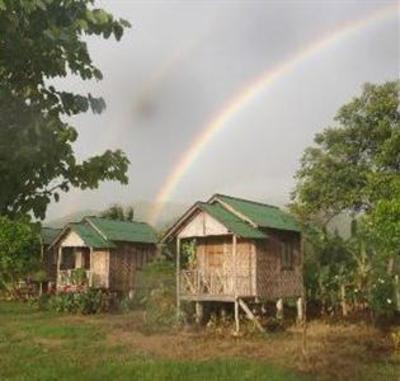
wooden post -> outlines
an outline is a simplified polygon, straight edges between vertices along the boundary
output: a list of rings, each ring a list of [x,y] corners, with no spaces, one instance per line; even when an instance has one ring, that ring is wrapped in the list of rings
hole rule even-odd
[[[276,318],[280,320],[282,320],[284,316],[283,301],[283,300],[281,297],[276,303]]]
[[[92,247],[90,247],[89,250],[90,250],[89,259],[90,264],[89,273],[89,277],[88,281],[89,283],[89,287],[93,287],[93,268],[94,256],[94,252]]]
[[[177,301],[176,299],[177,311],[177,317],[179,320],[181,311],[180,310],[180,238],[177,237],[176,244],[176,292]]]
[[[235,298],[234,306],[235,318],[235,333],[238,333],[240,328],[239,315],[239,305],[238,300],[239,299]]]
[[[233,271],[234,281],[234,294],[235,300],[238,296],[237,287],[237,239],[236,235],[233,235],[232,239],[232,243],[233,261],[234,267]]]
[[[302,324],[303,322],[302,343],[302,354],[304,358],[307,358],[307,315],[306,290],[304,282],[304,274],[305,270],[304,266],[305,260],[304,262],[305,252],[305,241],[302,233],[301,232],[300,241],[300,257],[301,263],[302,295],[301,299],[302,305],[302,311],[303,317]]]
[[[346,298],[346,292],[345,285],[341,283],[340,290],[341,304],[343,317],[347,317],[348,313],[347,303]]]
[[[59,284],[59,280],[61,279],[60,274],[60,270],[62,259],[62,246],[60,245],[58,249],[57,258],[57,266],[56,283],[56,289],[58,288]]]
[[[236,235],[232,235],[232,246],[233,262],[234,270],[233,268],[234,286],[234,302],[235,322],[235,333],[238,333],[240,328],[239,315],[239,307],[237,291],[237,240]]]
[[[296,302],[297,312],[297,322],[300,323],[302,322],[304,317],[303,308],[303,298],[301,297],[299,297]]]
[[[395,289],[396,307],[397,311],[400,312],[400,286],[399,275],[395,275],[394,280]]]
[[[200,325],[203,321],[204,315],[204,307],[202,302],[197,301],[195,305],[196,315],[196,324]]]

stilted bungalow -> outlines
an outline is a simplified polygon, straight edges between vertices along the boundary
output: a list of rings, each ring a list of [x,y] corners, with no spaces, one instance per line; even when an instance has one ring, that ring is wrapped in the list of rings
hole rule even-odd
[[[177,281],[177,299],[178,309],[182,300],[195,302],[197,313],[201,319],[204,304],[212,302],[230,302],[235,304],[235,315],[238,329],[239,306],[243,309],[248,317],[255,319],[247,304],[271,301],[277,301],[277,307],[281,308],[283,298],[298,298],[299,315],[302,309],[301,299],[303,290],[301,240],[300,228],[295,219],[277,207],[266,204],[219,194],[215,194],[207,203],[197,202],[164,234],[163,242],[176,241]],[[190,242],[193,251],[188,258],[181,255],[183,244],[186,248]]]
[[[86,284],[91,287],[105,289],[115,292],[132,295],[134,290],[137,271],[156,256],[158,238],[153,230],[147,223],[120,221],[97,217],[85,217],[81,222],[69,224],[63,229],[52,243],[51,248],[56,248],[57,254],[57,290],[68,289],[73,290],[77,283],[77,276],[84,278]]]

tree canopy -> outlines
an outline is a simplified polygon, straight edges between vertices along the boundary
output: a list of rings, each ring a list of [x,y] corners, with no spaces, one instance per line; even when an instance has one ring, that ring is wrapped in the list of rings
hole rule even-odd
[[[68,122],[68,117],[90,110],[95,113],[101,113],[105,106],[104,100],[91,94],[77,94],[59,89],[52,85],[52,79],[72,75],[77,76],[84,80],[102,80],[102,73],[92,62],[85,39],[86,36],[95,35],[108,39],[112,34],[118,41],[122,36],[125,28],[129,27],[129,23],[122,19],[117,20],[104,10],[95,8],[93,0],[0,0],[0,112],[2,116],[0,123],[0,176],[2,183],[0,190],[0,215],[16,216],[31,213],[43,220],[48,204],[53,200],[58,201],[61,192],[66,192],[72,187],[94,189],[104,180],[115,180],[124,184],[128,183],[127,172],[129,161],[124,153],[119,150],[105,152],[80,162],[76,158],[72,145],[78,136],[76,129]]]
[[[381,201],[392,197],[395,184],[399,181],[400,169],[400,114],[399,103],[400,81],[393,81],[380,85],[366,84],[361,95],[342,107],[338,112],[335,118],[337,125],[326,129],[315,137],[316,146],[308,148],[301,159],[301,166],[297,174],[298,183],[294,193],[294,199],[298,206],[307,214],[322,214],[326,220],[347,210],[354,213],[363,212],[371,212]]]
[[[134,209],[131,207],[127,207],[125,210],[121,205],[115,204],[108,208],[108,209],[101,213],[101,217],[103,217],[115,220],[126,221],[133,221],[134,219]]]
[[[375,313],[391,315],[395,309],[400,310],[400,292],[398,279],[400,274],[400,115],[400,81],[392,81],[380,85],[366,84],[361,95],[339,109],[335,119],[336,126],[328,128],[315,137],[315,146],[306,149],[301,161],[301,166],[297,174],[298,183],[293,194],[294,202],[293,209],[307,225],[311,224],[313,228],[306,231],[308,240],[305,264],[305,275],[309,292],[318,298],[326,309],[336,309],[339,303],[345,312],[348,301],[358,306],[367,304]],[[327,227],[333,217],[349,213],[353,219],[350,239],[331,233]]]

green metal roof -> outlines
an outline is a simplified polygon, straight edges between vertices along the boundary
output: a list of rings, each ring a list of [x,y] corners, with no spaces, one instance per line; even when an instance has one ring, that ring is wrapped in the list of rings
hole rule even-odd
[[[220,200],[227,205],[241,214],[246,217],[260,227],[286,230],[293,231],[300,231],[300,227],[295,219],[275,206],[229,196],[218,194],[212,197]]]
[[[99,248],[112,248],[116,246],[110,241],[105,239],[92,227],[88,224],[83,222],[78,223],[71,223],[70,226],[73,231],[79,235],[79,236],[85,243],[88,247]]]
[[[257,229],[251,226],[246,222],[242,220],[219,204],[198,203],[199,208],[213,217],[220,222],[225,226],[233,233],[238,235],[243,238],[260,239],[264,239],[268,237],[265,234]]]
[[[63,229],[58,229],[46,227],[42,227],[41,232],[41,234],[43,242],[44,245],[48,245],[52,244],[52,243],[61,231]]]
[[[158,239],[154,230],[147,223],[132,221],[134,222],[120,221],[97,217],[86,217],[85,220],[91,222],[108,240],[113,241],[133,242],[144,243],[150,243],[154,244],[158,242]]]

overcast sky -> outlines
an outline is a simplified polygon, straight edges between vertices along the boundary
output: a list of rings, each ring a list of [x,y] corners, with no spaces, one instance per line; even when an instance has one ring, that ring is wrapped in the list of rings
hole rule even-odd
[[[131,204],[138,200],[154,200],[162,185],[194,138],[227,101],[267,69],[275,67],[305,46],[337,29],[340,25],[364,18],[385,6],[397,3],[389,1],[229,1],[97,1],[97,3],[115,15],[129,20],[132,25],[120,42],[95,38],[87,40],[92,58],[103,72],[104,80],[98,83],[87,83],[71,78],[58,86],[80,92],[92,92],[105,98],[108,108],[101,116],[89,114],[77,116],[70,121],[78,129],[79,139],[75,146],[77,154],[82,159],[110,148],[122,148],[132,162],[129,172],[130,184],[125,186],[113,183],[104,184],[96,191],[72,191],[50,207],[48,213],[49,220],[82,209],[102,209],[115,202]],[[345,36],[273,83],[229,121],[229,125],[211,141],[177,187],[171,198],[171,202],[188,203],[207,198],[213,193],[220,192],[267,201],[281,205],[285,204],[294,185],[293,179],[302,151],[311,144],[315,133],[330,125],[338,108],[360,92],[364,82],[380,83],[398,78],[400,58],[399,41],[399,13],[394,10],[393,15]]]

